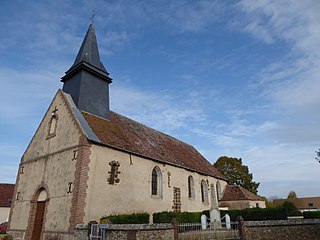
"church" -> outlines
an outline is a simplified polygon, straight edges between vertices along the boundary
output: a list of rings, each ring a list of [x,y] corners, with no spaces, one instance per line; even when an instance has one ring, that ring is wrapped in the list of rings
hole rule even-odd
[[[135,121],[110,110],[109,103],[109,85],[112,79],[100,59],[94,25],[90,24],[74,63],[62,78],[63,88],[58,90],[21,159],[17,175],[12,207],[9,219],[10,233],[17,239],[37,240],[42,239],[54,239],[72,240],[76,224],[99,220],[103,215],[146,212],[150,214],[163,211],[199,211],[217,208],[219,199],[227,185],[227,179],[191,145]]]

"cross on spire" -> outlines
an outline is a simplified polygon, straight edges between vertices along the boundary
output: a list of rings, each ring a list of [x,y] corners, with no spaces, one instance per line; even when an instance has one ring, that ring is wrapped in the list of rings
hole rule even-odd
[[[90,18],[91,20],[91,24],[93,24],[93,21],[96,14],[96,9],[93,9],[92,12],[92,14]]]

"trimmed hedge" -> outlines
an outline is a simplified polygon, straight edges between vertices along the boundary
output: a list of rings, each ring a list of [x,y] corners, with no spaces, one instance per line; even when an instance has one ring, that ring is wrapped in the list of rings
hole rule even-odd
[[[240,220],[239,219],[239,217],[242,216],[244,220],[249,221],[270,220],[283,220],[287,219],[287,215],[285,209],[281,208],[267,208],[263,209],[259,208],[250,208],[246,209],[240,210],[235,210],[221,211],[221,216],[223,216],[227,213],[228,213],[232,221]]]
[[[240,216],[242,216],[244,220],[249,221],[276,220],[286,220],[288,216],[294,216],[287,213],[291,212],[295,212],[291,209],[290,211],[284,207],[278,208],[249,208],[241,210],[221,210],[220,213],[222,218],[226,213],[228,213],[232,221],[238,221]],[[201,215],[204,214],[209,218],[210,217],[210,213],[209,209],[201,212],[162,212],[153,214],[153,223],[170,223],[174,217],[178,223],[189,222],[189,223],[196,222],[201,222]]]
[[[227,213],[228,213],[232,221],[236,221],[239,220],[239,217],[242,216],[244,220],[249,221],[271,220],[283,220],[287,219],[287,216],[300,216],[303,214],[291,203],[286,201],[282,206],[275,208],[249,208],[241,210],[229,210],[225,211],[225,210],[220,211],[221,217],[222,217]],[[209,210],[203,212],[207,217],[209,217]]]
[[[148,224],[149,222],[149,214],[147,213],[132,213],[134,214],[129,214],[113,215],[105,216],[101,217],[101,220],[106,219],[110,220],[113,224]]]
[[[153,222],[156,223],[171,223],[174,217],[176,219],[178,223],[193,223],[200,222],[202,213],[200,212],[168,212],[164,211],[166,212],[162,212],[154,213],[153,216]]]
[[[303,217],[306,219],[316,219],[320,218],[320,211],[306,211],[304,212],[303,213]]]

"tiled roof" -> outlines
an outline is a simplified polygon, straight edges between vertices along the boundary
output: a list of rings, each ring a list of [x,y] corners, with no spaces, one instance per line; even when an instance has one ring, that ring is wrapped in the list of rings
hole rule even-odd
[[[87,113],[83,113],[84,116],[89,125],[100,140],[102,144],[106,145],[132,153],[161,162],[177,166],[207,175],[226,180],[226,177],[223,175],[192,146],[151,128],[111,111],[110,112],[109,120],[106,120]]]
[[[13,184],[0,184],[0,207],[10,207],[12,202],[14,190],[15,185]]]
[[[250,200],[260,201],[264,200],[260,197],[251,192],[244,188],[240,186],[234,185],[227,185],[223,194],[223,197],[219,200],[222,201],[231,201],[246,200]]]
[[[273,204],[276,206],[282,205],[285,201],[291,202],[292,203],[299,209],[320,209],[320,197],[309,197],[305,198],[297,198],[281,199],[277,199],[273,200]]]

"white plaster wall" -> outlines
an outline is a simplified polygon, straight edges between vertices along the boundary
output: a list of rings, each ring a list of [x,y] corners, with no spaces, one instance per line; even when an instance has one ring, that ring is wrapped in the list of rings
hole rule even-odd
[[[180,187],[181,195],[181,211],[198,211],[210,209],[210,202],[207,206],[201,202],[201,191],[200,186],[201,180],[208,180],[209,184],[216,184],[217,179],[166,164],[159,163],[140,157],[131,155],[132,163],[130,166],[130,155],[120,151],[94,144],[91,148],[89,180],[86,203],[84,223],[88,222],[92,220],[98,221],[103,215],[139,212],[147,212],[151,214],[155,212],[168,211],[172,211],[173,201],[173,187]],[[162,170],[163,190],[162,198],[156,198],[151,196],[151,176],[152,170],[156,165]],[[112,160],[120,162],[119,172],[120,183],[111,186],[107,181],[109,176],[108,172],[111,168],[109,164]],[[195,199],[188,199],[188,178],[190,175],[194,177]],[[222,191],[227,183],[220,179]],[[168,171],[171,175],[170,186],[168,184]],[[211,201],[209,190],[209,202]]]
[[[0,223],[2,223],[8,221],[9,214],[10,210],[10,207],[0,207]]]
[[[224,201],[220,203],[224,206],[227,206],[229,210],[239,209],[251,208],[255,208],[257,203],[259,204],[259,208],[266,208],[265,202],[263,201],[257,201],[241,200],[242,201],[238,200],[240,201]]]
[[[66,102],[64,98],[62,90],[58,90],[43,119],[24,154],[22,160],[23,162],[30,161],[37,158],[41,157],[50,153],[54,153],[63,149],[74,146],[79,142],[79,138],[80,132],[75,128],[73,120],[70,114],[67,110]],[[46,139],[48,135],[48,130],[52,112],[56,108],[58,109],[57,114],[58,118],[57,123],[56,136],[48,139]]]
[[[81,135],[74,122],[65,102],[61,91],[58,91],[46,114],[34,136],[23,157],[22,165],[24,166],[23,175],[19,169],[19,179],[17,183],[17,192],[20,192],[20,200],[14,202],[14,206],[12,212],[12,217],[10,225],[10,229],[21,230],[27,229],[30,207],[30,202],[33,198],[41,184],[48,186],[46,190],[50,200],[47,206],[47,211],[45,227],[45,231],[58,231],[62,232],[68,230],[70,213],[71,201],[72,194],[67,194],[69,182],[74,182],[75,176],[75,168],[76,160],[72,160],[74,154],[74,150],[78,149],[79,139]],[[47,139],[48,129],[48,123],[51,117],[51,113],[56,106],[58,109],[58,120],[56,132],[56,136]]]

